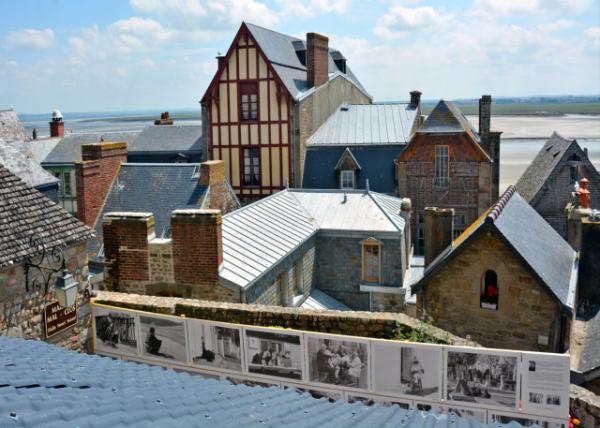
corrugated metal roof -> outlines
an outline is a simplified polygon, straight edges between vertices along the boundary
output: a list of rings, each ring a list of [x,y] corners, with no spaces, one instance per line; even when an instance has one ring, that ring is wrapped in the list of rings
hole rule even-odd
[[[246,287],[268,271],[275,264],[281,260],[320,230],[383,232],[403,233],[405,222],[399,215],[400,207],[400,199],[365,191],[356,191],[287,189],[224,216],[222,225],[223,253],[223,267],[220,273],[221,278],[241,287]]]
[[[58,179],[42,168],[24,142],[20,141],[16,141],[6,142],[0,139],[0,164],[2,164],[29,185],[33,187],[49,184],[53,184],[58,183]]]
[[[417,118],[417,109],[411,107],[406,103],[387,103],[383,104],[343,105],[339,108],[325,122],[307,141],[307,146],[337,146],[342,145],[346,146],[359,145],[392,145],[405,144],[409,141],[413,127]]]
[[[313,289],[308,297],[300,306],[300,307],[304,309],[323,310],[332,310],[348,311],[352,310],[341,302],[325,293],[317,289]]]
[[[405,410],[398,406],[384,407],[378,404],[367,406],[361,403],[331,402],[326,398],[316,399],[308,393],[298,393],[292,388],[267,387],[239,385],[154,366],[69,351],[40,341],[29,341],[0,336],[0,426],[5,427],[182,427],[234,427],[276,427],[283,426],[306,427],[396,427],[400,425],[407,428],[436,427],[482,428],[486,426],[472,418],[467,420],[453,415],[437,415],[415,409]]]

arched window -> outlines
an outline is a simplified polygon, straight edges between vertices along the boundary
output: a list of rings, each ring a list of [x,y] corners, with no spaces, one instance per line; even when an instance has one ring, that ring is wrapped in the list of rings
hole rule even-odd
[[[496,272],[492,270],[487,270],[484,275],[482,284],[481,288],[480,307],[484,309],[494,310],[498,310],[498,296],[499,298],[498,280]]]

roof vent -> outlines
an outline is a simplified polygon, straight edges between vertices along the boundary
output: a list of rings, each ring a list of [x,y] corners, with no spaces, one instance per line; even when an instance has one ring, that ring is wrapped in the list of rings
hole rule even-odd
[[[340,108],[341,111],[347,111],[349,110],[349,106],[347,105],[342,105]]]

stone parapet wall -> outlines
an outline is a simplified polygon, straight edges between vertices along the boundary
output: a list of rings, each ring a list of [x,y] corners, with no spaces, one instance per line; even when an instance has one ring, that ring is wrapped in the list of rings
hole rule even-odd
[[[343,311],[322,311],[274,306],[227,303],[177,298],[136,295],[101,291],[94,299],[95,303],[136,310],[208,320],[259,326],[282,327],[308,331],[387,339],[399,339],[465,346],[478,346],[478,344],[453,335],[436,327],[424,324],[418,320],[404,314]]]
[[[588,390],[579,386],[571,385],[570,390],[570,411],[571,415],[576,416],[581,422],[581,426],[585,428],[600,428],[600,396],[599,396]]]

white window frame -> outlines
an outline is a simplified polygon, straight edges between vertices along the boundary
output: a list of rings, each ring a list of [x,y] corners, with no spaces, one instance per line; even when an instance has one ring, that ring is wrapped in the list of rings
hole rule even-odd
[[[340,173],[340,188],[346,190],[350,190],[355,188],[355,171],[351,170],[341,170]],[[349,178],[347,177],[351,177],[351,185],[350,187],[345,185],[346,181]]]
[[[435,186],[438,187],[447,188],[449,183],[449,146],[445,145],[435,145]]]

